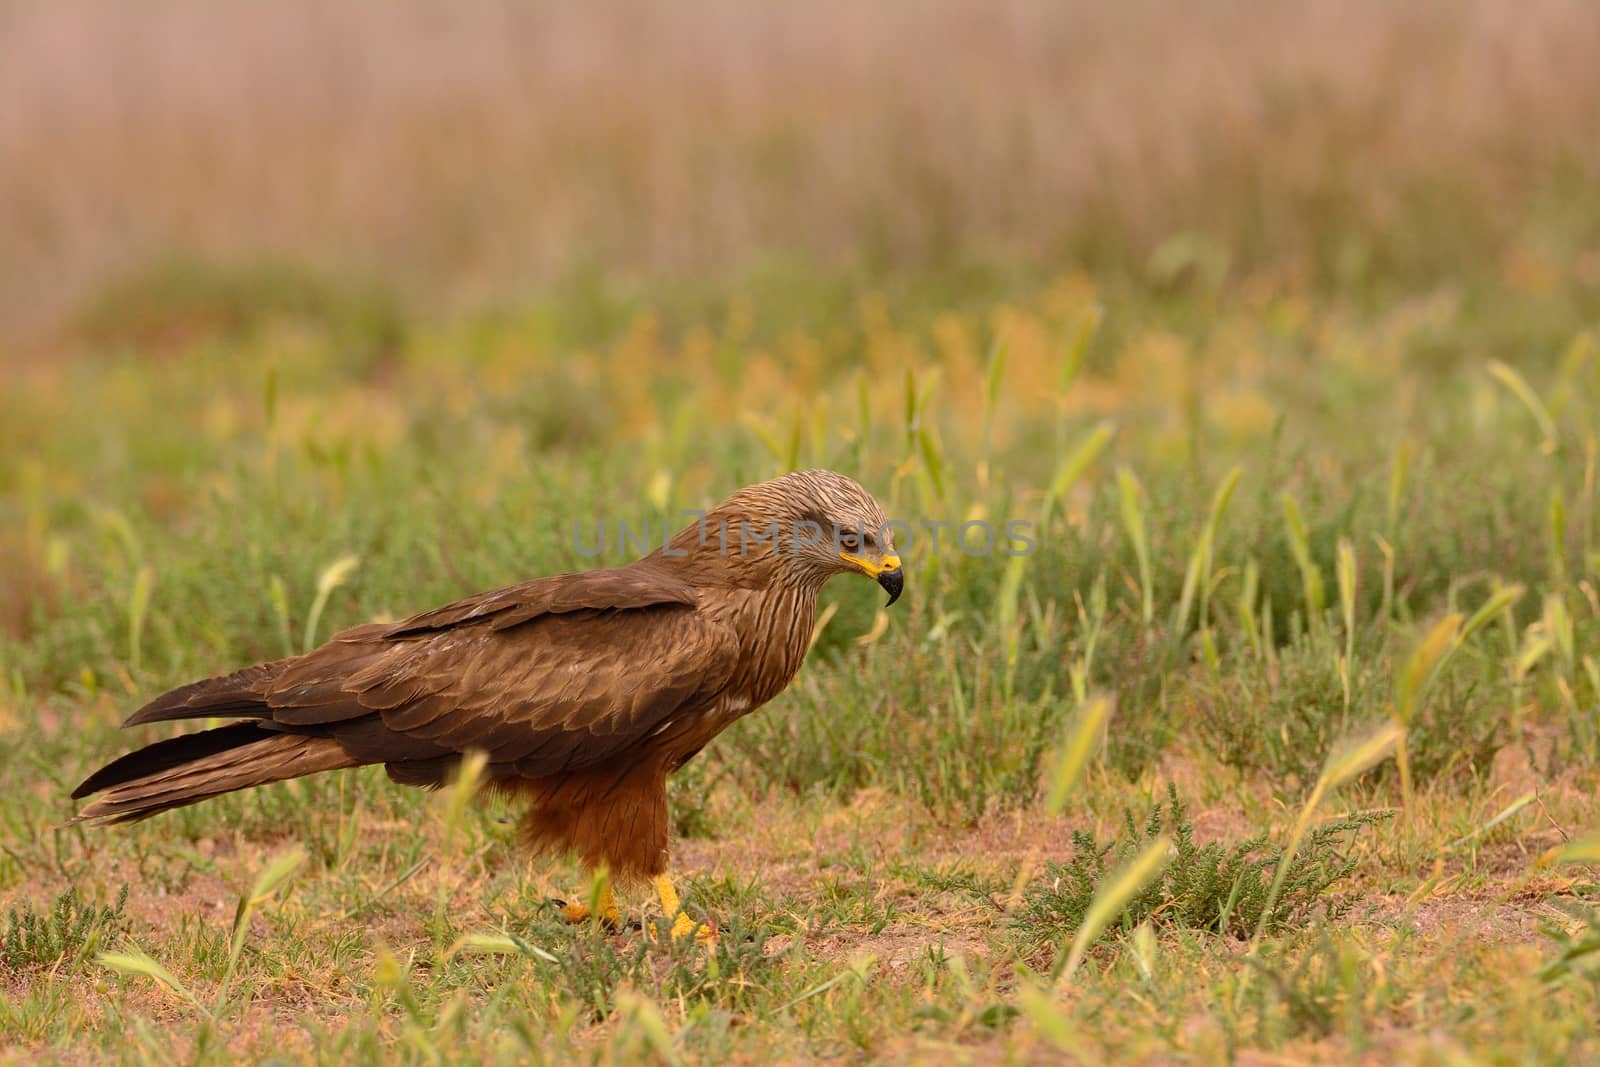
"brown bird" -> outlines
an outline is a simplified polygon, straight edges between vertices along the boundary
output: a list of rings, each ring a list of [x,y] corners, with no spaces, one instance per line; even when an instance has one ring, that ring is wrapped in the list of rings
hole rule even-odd
[[[396,783],[436,787],[448,782],[468,751],[484,752],[489,785],[527,796],[522,836],[538,851],[574,851],[586,866],[624,882],[652,879],[675,938],[699,929],[683,912],[670,878],[666,779],[734,721],[775,697],[793,679],[811,643],[818,591],[835,574],[860,572],[876,579],[895,602],[904,579],[883,509],[857,482],[832,471],[812,469],[742,489],[649,555],[623,567],[544,577],[469,597],[396,623],[372,623],[345,630],[311,652],[183,686],[154,699],[123,724],[226,717],[240,722],[160,741],[119,758],[88,777],[71,796],[100,795],[73,820],[132,821],[240,789],[320,772],[380,763]],[[601,891],[597,917],[614,926],[620,915],[607,881]],[[589,918],[589,908],[571,904],[562,910],[573,922]]]

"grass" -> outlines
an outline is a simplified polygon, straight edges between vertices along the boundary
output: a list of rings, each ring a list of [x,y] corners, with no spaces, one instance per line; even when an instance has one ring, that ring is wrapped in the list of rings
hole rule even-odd
[[[388,7],[292,3],[253,13],[180,1],[120,11],[14,4],[0,50],[0,732],[0,1063],[462,1062],[1582,1062],[1596,1059],[1600,765],[1600,304],[1593,10],[1581,0],[1537,0],[1509,18],[1492,3],[1280,7],[1244,19],[1229,5],[977,9],[967,1],[785,9],[688,3],[666,15],[603,4],[529,12],[479,4],[443,22]],[[630,558],[613,536],[592,556],[597,525],[661,528],[751,481],[812,464],[854,474],[906,522],[907,595],[889,612],[864,582],[829,587],[806,668],[775,704],[733,726],[672,781],[675,862],[687,907],[722,933],[713,952],[560,923],[550,902],[594,891],[571,862],[531,863],[515,849],[513,809],[395,788],[376,768],[275,785],[109,832],[67,826],[70,788],[92,767],[167,728],[123,735],[122,716],[166,688],[500,584]],[[1019,523],[1028,552],[964,552],[953,534],[974,520]]]
[[[1060,862],[1048,861],[1043,877],[1031,885],[1015,925],[1026,936],[1048,940],[1053,933],[1072,933],[1080,927],[1108,871],[1124,865],[1144,847],[1165,835],[1172,849],[1166,868],[1126,903],[1118,920],[1130,931],[1147,921],[1161,927],[1187,927],[1246,939],[1259,927],[1275,933],[1325,907],[1329,920],[1338,921],[1347,910],[1348,902],[1334,899],[1329,892],[1357,869],[1356,860],[1345,858],[1355,832],[1388,816],[1382,812],[1365,812],[1317,826],[1298,854],[1285,860],[1283,849],[1270,845],[1265,834],[1228,846],[1216,841],[1197,845],[1192,822],[1174,784],[1169,782],[1167,800],[1153,804],[1141,824],[1128,811],[1123,832],[1103,845],[1088,829],[1073,833],[1072,854]],[[1275,871],[1286,862],[1285,876],[1276,894],[1272,888]]]
[[[13,913],[0,963],[0,1032],[11,1059],[551,1061],[1109,1057],[1566,1060],[1593,1055],[1593,867],[1552,860],[1557,845],[1592,828],[1600,767],[1595,443],[1600,370],[1588,328],[1595,307],[1503,289],[1482,297],[1524,324],[1518,360],[1476,325],[1492,311],[1434,297],[1370,308],[1325,289],[1223,290],[1206,300],[1077,273],[1018,284],[986,307],[951,308],[935,286],[864,292],[826,329],[752,282],[716,308],[574,301],[465,317],[401,317],[374,349],[367,302],[289,300],[275,271],[258,308],[231,282],[162,306],[189,326],[95,333],[18,373],[0,401],[6,583],[0,618],[0,764],[19,800],[0,809],[0,903]],[[714,953],[563,925],[547,901],[584,891],[576,868],[519,858],[506,809],[402,790],[371,770],[268,787],[108,833],[62,828],[72,783],[130,742],[115,724],[139,699],[195,676],[296,650],[361,619],[392,616],[527,575],[580,567],[572,520],[655,520],[804,463],[848,469],[910,520],[1015,517],[1033,522],[1029,555],[972,555],[913,536],[907,602],[884,615],[860,584],[836,582],[807,668],[777,704],[733,728],[672,784],[686,902],[722,930]]]
[[[115,938],[121,934],[122,916],[129,889],[125,884],[119,891],[114,905],[97,907],[84,904],[75,885],[59,895],[46,914],[35,911],[31,904],[25,904],[21,912],[13,909],[8,916],[0,938],[0,959],[9,970],[17,972],[32,968],[65,965],[71,969],[80,966],[88,954],[107,936]]]

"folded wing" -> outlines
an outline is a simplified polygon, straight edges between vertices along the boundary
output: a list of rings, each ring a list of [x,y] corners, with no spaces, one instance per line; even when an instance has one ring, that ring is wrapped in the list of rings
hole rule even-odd
[[[370,624],[345,631],[305,656],[259,665],[175,690],[146,705],[127,724],[220,716],[245,722],[153,745],[118,760],[84,781],[74,796],[115,788],[158,811],[205,798],[175,795],[154,778],[188,783],[212,764],[228,764],[227,776],[210,776],[212,796],[219,781],[234,789],[257,784],[240,764],[240,748],[272,753],[310,738],[336,746],[298,763],[264,759],[262,782],[280,779],[286,768],[384,763],[400,782],[437,783],[468,749],[487,752],[492,776],[536,778],[587,768],[624,755],[670,723],[713,707],[738,662],[738,644],[733,634],[700,611],[694,588],[641,562],[626,568],[544,578],[463,600],[395,624]],[[139,817],[126,803],[117,814]]]

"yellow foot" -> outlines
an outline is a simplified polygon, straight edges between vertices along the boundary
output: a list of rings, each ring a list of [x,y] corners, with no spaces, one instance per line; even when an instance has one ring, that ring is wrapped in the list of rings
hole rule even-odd
[[[680,913],[673,923],[669,931],[670,940],[676,942],[692,936],[697,943],[709,950],[718,943],[718,934],[715,926],[693,922],[687,915]],[[654,922],[650,922],[647,927],[649,935],[653,940],[660,940],[658,929]]]
[[[596,897],[595,908],[579,903],[566,903],[560,906],[560,914],[565,921],[574,924],[580,924],[595,918],[613,931],[621,927],[621,918],[609,883],[603,883]]]
[[[664,913],[673,919],[668,935],[674,942],[692,936],[696,942],[708,948],[716,944],[717,934],[715,926],[697,923],[683,911],[681,902],[669,877],[663,874],[653,880]],[[652,939],[659,939],[656,925],[650,922],[648,929]]]

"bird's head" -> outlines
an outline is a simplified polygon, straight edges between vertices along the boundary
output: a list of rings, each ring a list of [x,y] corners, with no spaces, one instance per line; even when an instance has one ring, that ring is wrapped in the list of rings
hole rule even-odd
[[[832,471],[818,469],[796,472],[740,490],[708,516],[726,532],[729,554],[763,558],[795,577],[821,583],[836,574],[855,573],[871,577],[888,592],[891,605],[903,590],[903,570],[893,542],[889,521],[881,505],[857,481]]]

